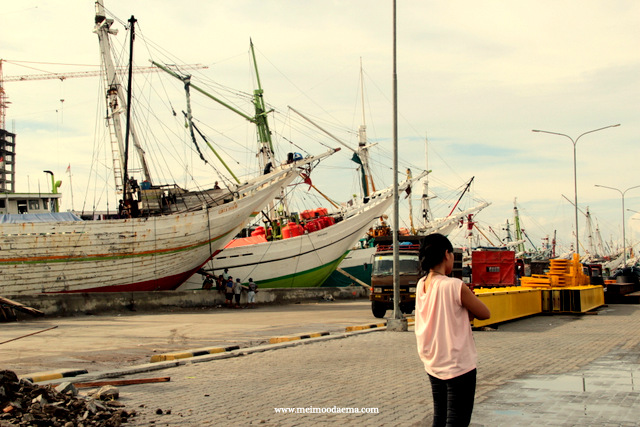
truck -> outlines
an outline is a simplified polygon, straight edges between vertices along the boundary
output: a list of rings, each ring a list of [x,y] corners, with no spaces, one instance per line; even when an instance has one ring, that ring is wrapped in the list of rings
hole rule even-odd
[[[394,305],[393,298],[393,249],[391,236],[376,237],[376,251],[373,256],[370,295],[371,307],[374,317],[383,318],[388,310],[393,310]],[[402,313],[409,314],[415,310],[416,286],[423,274],[420,267],[419,250],[421,242],[424,236],[399,236],[399,287],[400,293],[399,308]],[[451,276],[462,279],[462,250],[454,247],[454,268]]]
[[[393,310],[393,246],[388,244],[379,244],[373,257],[371,281],[370,299],[372,312],[375,318],[383,318],[389,309]],[[403,242],[399,246],[399,266],[400,298],[399,305],[401,312],[407,314],[413,312],[415,307],[416,284],[420,278],[419,251],[420,244]]]

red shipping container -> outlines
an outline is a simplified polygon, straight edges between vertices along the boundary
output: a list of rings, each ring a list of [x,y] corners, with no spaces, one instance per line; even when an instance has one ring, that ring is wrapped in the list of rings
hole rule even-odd
[[[474,251],[472,254],[472,283],[476,286],[516,286],[515,269],[515,251]]]

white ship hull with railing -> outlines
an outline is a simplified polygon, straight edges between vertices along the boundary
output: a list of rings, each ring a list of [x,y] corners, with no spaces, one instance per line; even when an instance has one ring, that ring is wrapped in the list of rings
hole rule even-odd
[[[46,292],[71,292],[142,291],[175,289],[187,279],[228,242],[261,206],[295,178],[293,167],[273,173],[272,177],[246,191],[245,196],[232,202],[195,211],[171,215],[98,221],[85,221],[30,223],[0,223],[0,295],[32,294]]]
[[[206,271],[219,276],[226,268],[234,279],[239,278],[246,284],[250,278],[263,288],[287,288],[320,286],[338,266],[353,246],[366,232],[374,221],[388,209],[394,199],[391,188],[372,195],[367,203],[351,209],[343,220],[321,230],[286,239],[226,248],[206,265]],[[202,285],[202,278],[197,273],[179,289],[199,289]]]

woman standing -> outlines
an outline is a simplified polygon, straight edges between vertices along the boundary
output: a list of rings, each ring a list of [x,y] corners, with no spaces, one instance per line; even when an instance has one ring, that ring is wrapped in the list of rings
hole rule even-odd
[[[434,413],[433,426],[469,426],[474,402],[476,382],[476,350],[470,322],[473,318],[487,319],[491,316],[489,310],[461,280],[448,277],[453,268],[454,255],[452,245],[446,237],[440,234],[431,234],[423,239],[420,250],[420,259],[422,271],[428,274],[419,281],[417,285],[415,319],[415,330],[418,352],[430,379],[434,404]]]

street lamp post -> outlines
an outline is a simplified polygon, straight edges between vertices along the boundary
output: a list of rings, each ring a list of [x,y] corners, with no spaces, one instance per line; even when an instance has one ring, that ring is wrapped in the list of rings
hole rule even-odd
[[[621,194],[622,202],[622,220],[623,242],[623,268],[626,267],[626,248],[625,217],[625,207],[624,196],[626,192],[632,189],[640,187],[640,185],[635,185],[637,186],[630,187],[623,191],[617,188],[600,185],[594,185],[597,187],[605,188],[617,191]]]
[[[568,135],[561,133],[553,132],[542,130],[538,130],[534,129],[533,132],[544,133],[563,136],[568,138],[572,142],[573,146],[573,161],[574,183],[574,200],[575,222],[575,252],[579,254],[579,240],[578,217],[577,185],[577,178],[576,155],[576,145],[579,139],[583,136],[587,134],[599,131],[608,128],[620,126],[620,124],[615,124],[592,130],[585,132],[578,136],[575,140]]]

